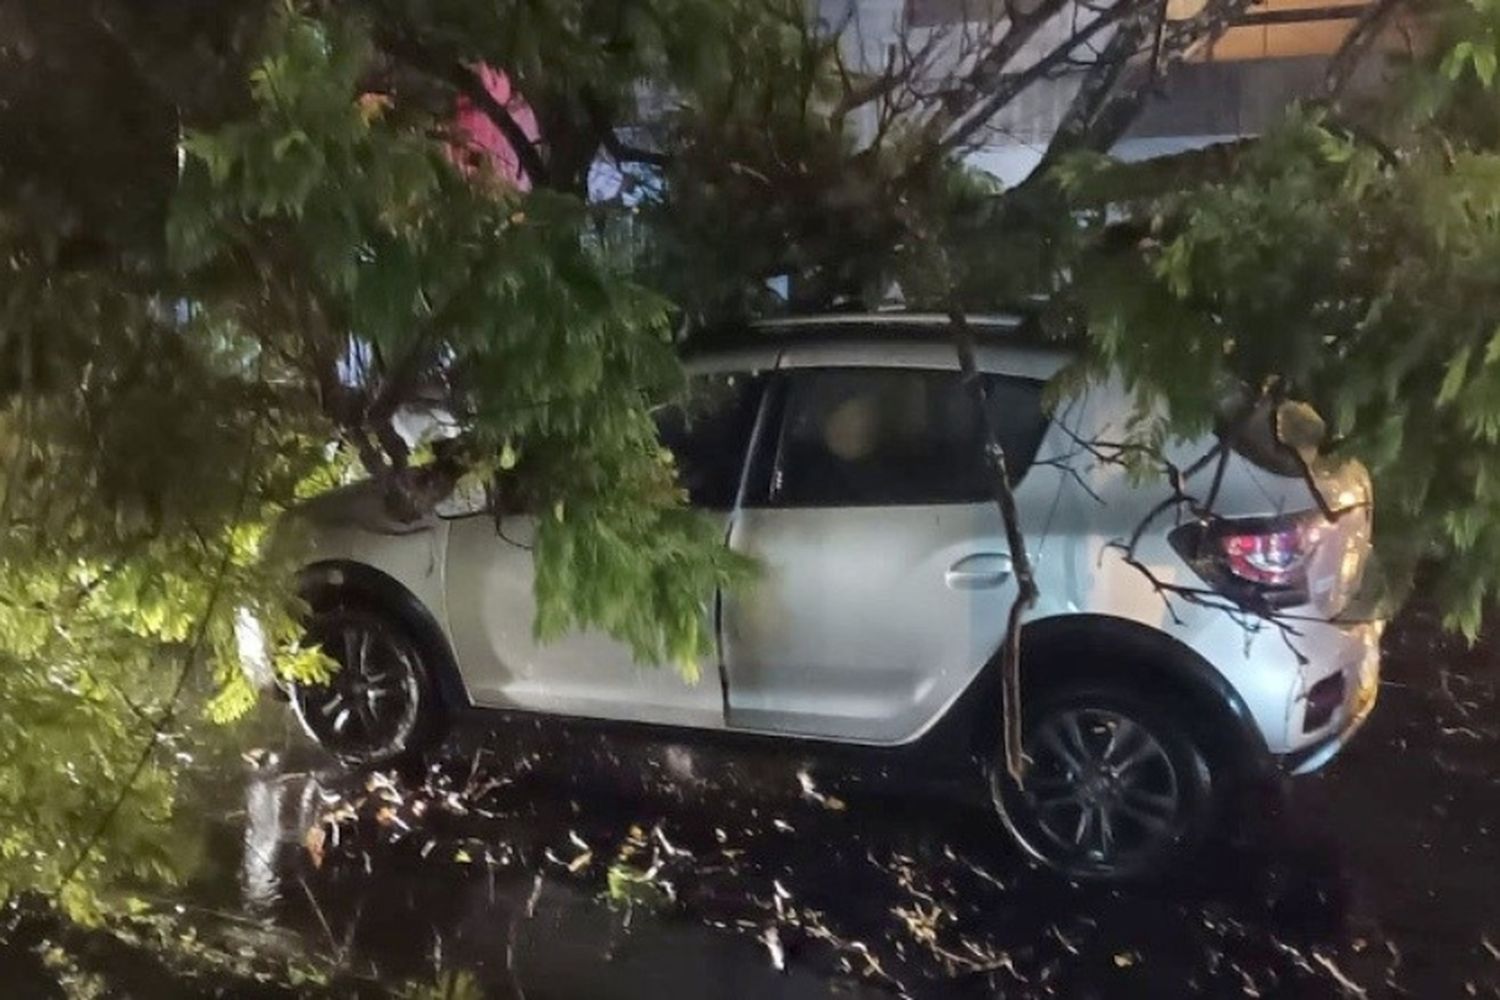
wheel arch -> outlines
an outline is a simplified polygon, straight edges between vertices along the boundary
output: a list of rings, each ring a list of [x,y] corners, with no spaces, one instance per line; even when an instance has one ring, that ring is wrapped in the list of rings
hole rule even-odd
[[[330,600],[347,595],[371,604],[394,616],[418,643],[430,668],[442,705],[449,709],[467,708],[472,704],[446,633],[432,611],[408,588],[389,574],[371,565],[348,559],[328,559],[309,564],[298,573],[297,582],[299,596],[314,608]]]
[[[1083,677],[1113,679],[1117,667],[1130,670],[1150,685],[1162,687],[1184,698],[1197,711],[1202,711],[1205,735],[1239,763],[1257,764],[1270,759],[1268,745],[1245,699],[1209,661],[1182,641],[1161,630],[1129,619],[1105,614],[1085,613],[1054,616],[1025,624],[1022,634],[1023,692],[1027,683],[1027,665],[1031,665],[1031,685],[1050,684]]]
[[[1124,618],[1105,614],[1079,613],[1056,615],[1024,623],[1021,640],[1021,672],[1023,697],[1048,685],[1093,678],[1113,681],[1123,676],[1137,677],[1144,687],[1168,693],[1191,708],[1194,722],[1210,751],[1234,767],[1258,773],[1272,760],[1266,741],[1243,697],[1213,665],[1185,643],[1158,629]],[[940,745],[961,739],[971,756],[988,763],[999,744],[1001,689],[1000,651],[996,652],[970,687],[923,742]]]

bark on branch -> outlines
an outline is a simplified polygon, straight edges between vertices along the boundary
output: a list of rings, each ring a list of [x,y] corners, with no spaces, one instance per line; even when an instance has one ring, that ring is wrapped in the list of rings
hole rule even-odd
[[[1408,0],[1376,0],[1367,6],[1348,35],[1330,60],[1324,80],[1323,97],[1329,103],[1336,104],[1359,66],[1394,17],[1403,7]]]
[[[1108,151],[1127,131],[1165,75],[1201,45],[1214,43],[1251,4],[1251,0],[1208,0],[1201,12],[1180,21],[1164,21],[1165,6],[1157,7],[1153,26],[1153,12],[1142,5],[1131,19],[1123,23],[1099,59],[1094,62],[1046,153],[1042,165],[1049,166],[1063,154],[1082,149]],[[1131,64],[1135,54],[1142,50],[1148,37],[1152,38],[1150,60],[1143,68]]]
[[[996,504],[1001,514],[1017,589],[1009,611],[1001,652],[1003,726],[1002,745],[1005,767],[1011,778],[1018,783],[1022,780],[1025,768],[1022,737],[1020,673],[1020,642],[1024,616],[1035,605],[1039,592],[1021,528],[1017,506],[994,412],[988,403],[986,387],[977,369],[973,336],[964,313],[956,308],[949,311],[950,327],[965,385],[978,412],[987,471]]]

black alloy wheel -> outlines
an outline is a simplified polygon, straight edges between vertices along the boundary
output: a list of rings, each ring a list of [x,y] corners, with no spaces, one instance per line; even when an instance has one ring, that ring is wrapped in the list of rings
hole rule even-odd
[[[416,749],[436,707],[432,689],[416,645],[398,625],[367,609],[339,607],[316,613],[308,623],[304,643],[321,647],[339,666],[326,683],[293,685],[291,692],[293,706],[306,731],[320,745],[350,765],[370,765],[390,762]]]
[[[1019,788],[998,763],[992,785],[1002,817],[1021,846],[1032,856],[1069,877],[1088,880],[1117,880],[1157,873],[1202,838],[1213,812],[1212,778],[1207,759],[1179,717],[1122,688],[1092,686],[1043,695],[1026,722],[1023,739],[1028,766]]]

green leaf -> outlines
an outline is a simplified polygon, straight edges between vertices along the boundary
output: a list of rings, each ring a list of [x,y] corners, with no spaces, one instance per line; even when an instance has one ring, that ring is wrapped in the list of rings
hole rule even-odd
[[[1500,327],[1497,327],[1487,343],[1484,358],[1484,365],[1488,366],[1493,364],[1500,359]]]
[[[1336,135],[1327,129],[1319,126],[1312,131],[1318,139],[1320,150],[1325,160],[1332,164],[1344,164],[1351,160],[1355,152],[1355,145],[1345,137]]]
[[[1472,347],[1467,344],[1448,361],[1443,379],[1436,398],[1436,405],[1443,406],[1454,401],[1465,384]]]
[[[287,152],[298,145],[307,143],[309,137],[300,129],[295,129],[274,141],[272,145],[272,157],[278,161],[283,159]]]
[[[1473,40],[1465,39],[1452,46],[1442,63],[1442,72],[1449,80],[1455,80],[1462,74],[1469,63],[1473,58],[1475,46]]]
[[[1483,85],[1488,88],[1494,80],[1497,68],[1497,54],[1493,44],[1476,46],[1473,51],[1473,65],[1476,73]]]

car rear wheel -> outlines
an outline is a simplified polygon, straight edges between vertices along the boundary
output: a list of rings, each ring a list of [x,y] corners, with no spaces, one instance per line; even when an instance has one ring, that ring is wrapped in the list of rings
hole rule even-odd
[[[326,683],[293,685],[290,691],[292,707],[311,739],[346,763],[359,766],[389,763],[420,749],[438,729],[440,707],[419,646],[399,624],[373,610],[358,606],[337,605],[315,611],[307,624],[304,643],[321,647],[339,666]]]
[[[1181,715],[1126,688],[1101,683],[1076,685],[1037,694],[1027,707],[1023,738],[1028,767],[1019,786],[1009,777],[1000,761],[992,770],[992,792],[1003,821],[1020,845],[1036,859],[1073,879],[1120,880],[1156,874],[1199,845],[1211,822],[1214,798],[1210,761]]]

